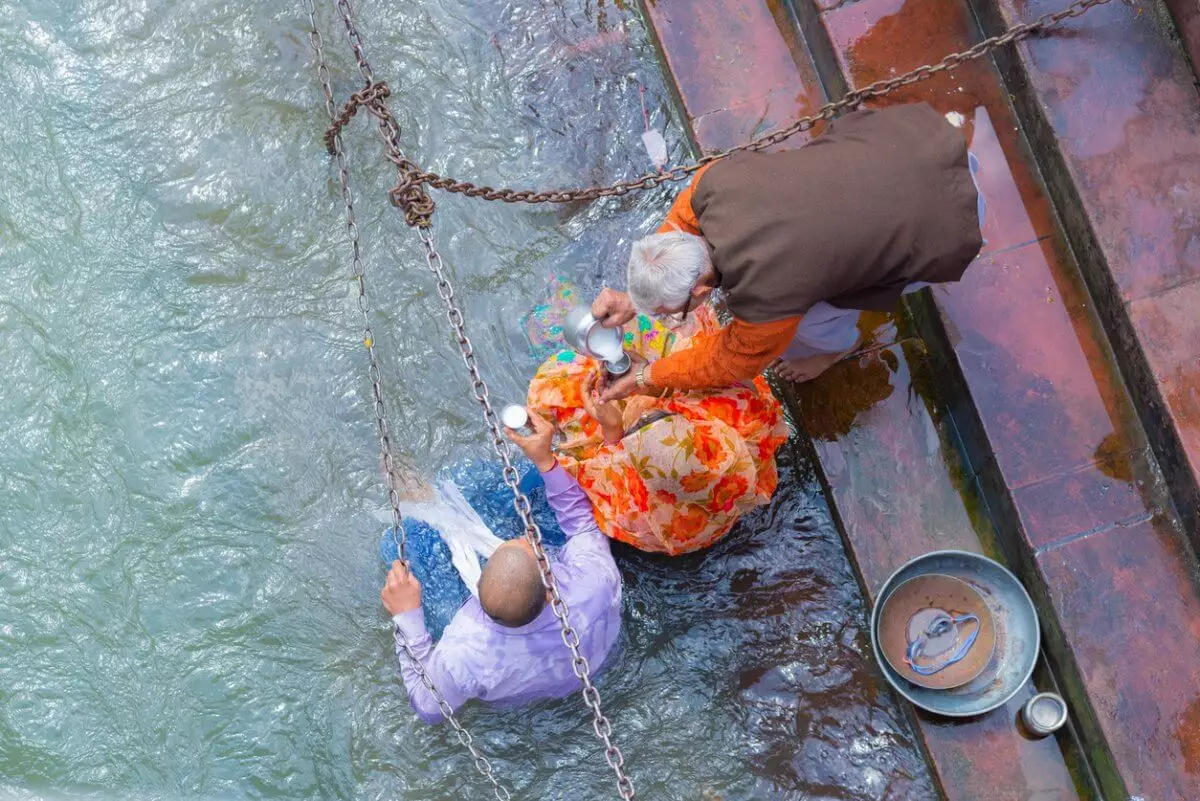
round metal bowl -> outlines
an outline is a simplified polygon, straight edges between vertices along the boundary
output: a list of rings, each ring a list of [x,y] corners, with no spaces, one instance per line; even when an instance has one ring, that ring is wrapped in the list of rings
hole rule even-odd
[[[872,647],[885,678],[900,694],[922,710],[949,717],[969,717],[981,715],[1002,705],[1015,695],[1030,677],[1036,663],[1040,642],[1040,628],[1035,608],[1027,592],[1015,576],[1000,564],[979,554],[960,551],[939,551],[923,555],[907,563],[890,576],[877,593],[870,620]],[[880,613],[892,593],[908,579],[930,574],[949,575],[966,582],[982,597],[991,613],[995,631],[995,646],[988,663],[977,676],[965,684],[949,689],[931,689],[912,684],[891,667],[881,649],[879,633]]]
[[[908,579],[894,587],[881,605],[877,627],[881,652],[893,670],[910,683],[930,689],[949,689],[966,684],[983,672],[990,662],[995,647],[995,631],[990,608],[972,585],[956,577],[935,573],[929,573]],[[962,656],[933,673],[921,674],[914,664],[907,662],[914,632],[925,628],[923,623],[939,613],[954,615],[968,614],[975,616],[975,636]],[[954,625],[945,633],[926,642],[930,661],[934,661],[962,643],[963,631]]]

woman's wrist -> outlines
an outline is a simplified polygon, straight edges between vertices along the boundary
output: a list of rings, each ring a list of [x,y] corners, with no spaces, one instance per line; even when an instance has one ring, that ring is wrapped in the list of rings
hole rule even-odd
[[[557,460],[552,453],[537,456],[533,461],[535,466],[541,473],[547,473],[553,470],[558,464]]]

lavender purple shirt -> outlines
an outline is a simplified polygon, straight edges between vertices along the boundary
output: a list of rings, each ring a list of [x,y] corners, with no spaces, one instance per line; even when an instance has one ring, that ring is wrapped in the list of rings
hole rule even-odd
[[[473,697],[494,703],[519,704],[542,698],[566,696],[581,686],[571,667],[571,653],[561,639],[560,625],[548,604],[531,624],[510,629],[489,619],[473,595],[454,616],[435,648],[426,626],[421,608],[394,616],[397,658],[413,709],[425,722],[436,723],[443,719],[436,702],[401,649],[400,632],[405,635],[434,683],[454,710]],[[568,540],[551,564],[560,592],[569,609],[569,620],[579,635],[582,653],[587,659],[593,674],[600,669],[618,637],[620,627],[621,581],[606,537],[598,530],[589,500],[573,478],[558,466],[543,475],[549,504]]]

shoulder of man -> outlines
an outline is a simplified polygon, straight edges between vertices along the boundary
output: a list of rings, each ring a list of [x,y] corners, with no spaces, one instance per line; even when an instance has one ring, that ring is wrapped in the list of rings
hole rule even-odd
[[[571,548],[575,553],[561,554],[570,560],[565,563],[557,559],[552,559],[552,569],[563,579],[558,583],[569,604],[585,602],[594,598],[609,598],[620,593],[622,581],[619,570],[612,555],[609,539],[601,535],[592,542],[570,541],[564,549]]]

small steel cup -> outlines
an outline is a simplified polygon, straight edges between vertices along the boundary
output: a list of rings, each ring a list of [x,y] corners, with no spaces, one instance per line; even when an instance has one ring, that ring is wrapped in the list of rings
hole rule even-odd
[[[563,329],[565,339],[576,352],[604,362],[607,372],[613,376],[626,374],[632,366],[631,358],[623,351],[617,360],[609,360],[593,350],[589,343],[589,339],[602,328],[602,323],[591,314],[589,307],[581,304],[574,307],[568,311]],[[622,336],[619,329],[605,329],[613,332],[618,339]]]
[[[535,433],[535,431],[529,422],[529,415],[526,409],[521,406],[513,404],[505,407],[501,413],[501,421],[506,427],[515,431],[522,436],[529,436]]]
[[[1020,713],[1022,721],[1029,732],[1038,737],[1045,737],[1055,732],[1065,724],[1068,714],[1066,703],[1062,697],[1054,693],[1040,693],[1031,698],[1022,708]]]

